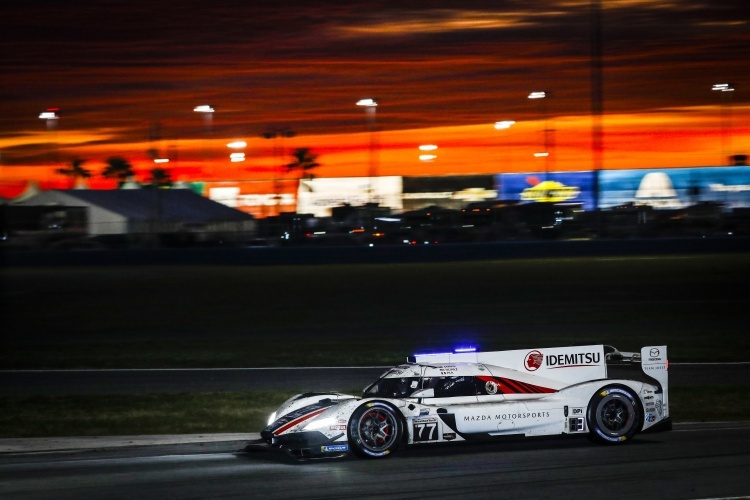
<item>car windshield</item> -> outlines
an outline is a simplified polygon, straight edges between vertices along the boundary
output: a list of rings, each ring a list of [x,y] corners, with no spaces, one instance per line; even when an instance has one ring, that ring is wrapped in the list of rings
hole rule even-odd
[[[373,384],[365,390],[364,397],[393,398],[409,398],[413,392],[419,389],[434,389],[436,398],[446,398],[462,396],[474,396],[478,394],[488,394],[482,390],[474,377],[466,376],[459,376],[455,377],[396,377],[382,378]]]
[[[382,378],[377,381],[365,389],[364,394],[365,397],[381,397],[400,398],[409,397],[415,391],[420,389],[421,377],[403,377],[399,378]]]
[[[443,376],[441,377],[396,377],[382,378],[365,389],[363,397],[378,397],[401,398],[410,397],[413,392],[420,389],[434,389],[434,397],[448,397],[471,396],[487,394],[484,383],[471,376]]]

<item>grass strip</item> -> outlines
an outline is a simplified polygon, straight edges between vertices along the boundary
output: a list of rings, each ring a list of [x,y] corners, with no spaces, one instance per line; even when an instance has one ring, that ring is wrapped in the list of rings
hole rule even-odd
[[[0,438],[170,434],[227,433],[259,432],[266,424],[268,415],[294,392],[248,392],[244,393],[196,393],[144,395],[33,397],[0,397]],[[719,386],[715,387],[677,388],[670,391],[670,403],[672,418],[677,422],[739,421],[750,417],[750,386]],[[347,391],[354,394],[358,391]]]
[[[269,414],[293,393],[248,392],[244,393],[199,393],[128,395],[52,396],[14,397],[0,398],[0,437],[52,437],[75,436],[219,433],[232,432],[257,432],[264,427]]]
[[[733,361],[750,359],[746,315],[750,307],[746,276],[750,275],[750,253],[746,254],[599,258],[558,258],[428,264],[381,264],[306,266],[147,266],[80,268],[15,268],[0,270],[5,344],[0,354],[2,368],[31,369],[391,365],[417,350],[446,348],[472,342],[486,351],[603,342],[627,351],[654,344],[670,346],[670,361]]]

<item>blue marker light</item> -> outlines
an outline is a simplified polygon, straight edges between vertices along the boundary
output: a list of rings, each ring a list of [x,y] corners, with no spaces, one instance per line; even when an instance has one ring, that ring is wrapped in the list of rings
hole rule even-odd
[[[417,357],[440,357],[449,356],[453,354],[466,353],[470,353],[477,352],[477,348],[473,346],[462,346],[456,348],[452,351],[429,351],[416,353],[411,356],[407,356],[407,362],[414,363]]]
[[[453,352],[426,352],[422,353],[415,353],[414,356],[441,356],[453,354]]]

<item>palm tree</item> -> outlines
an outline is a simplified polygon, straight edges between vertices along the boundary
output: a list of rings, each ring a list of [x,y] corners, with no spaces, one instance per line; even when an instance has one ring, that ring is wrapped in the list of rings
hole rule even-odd
[[[174,184],[170,174],[168,170],[160,167],[156,167],[150,170],[151,175],[150,182],[153,186],[157,188],[170,187]]]
[[[294,161],[286,166],[288,173],[298,169],[301,172],[300,179],[313,179],[315,175],[311,174],[311,170],[321,165],[316,161],[318,156],[319,155],[311,153],[309,148],[297,148],[292,154]]]
[[[57,168],[56,172],[60,174],[71,178],[74,187],[77,183],[78,179],[89,179],[92,175],[90,171],[82,166],[86,160],[78,158],[76,158],[71,161],[70,167]]]
[[[128,161],[121,157],[111,157],[107,159],[107,165],[101,174],[106,178],[110,178],[118,180],[118,185],[122,185],[124,183],[130,178],[134,176],[134,172],[132,167]]]

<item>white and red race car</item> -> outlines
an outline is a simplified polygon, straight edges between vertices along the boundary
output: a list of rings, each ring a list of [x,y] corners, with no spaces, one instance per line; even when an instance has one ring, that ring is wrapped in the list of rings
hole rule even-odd
[[[625,443],[640,431],[670,429],[667,346],[644,346],[640,353],[622,352],[605,345],[582,346],[485,352],[466,351],[411,356],[408,363],[391,368],[365,390],[362,397],[333,393],[311,393],[294,396],[281,405],[271,416],[261,436],[266,446],[286,451],[298,457],[334,456],[350,453],[364,457],[386,457],[400,446],[453,442],[512,435],[537,436],[580,434],[606,444]]]

